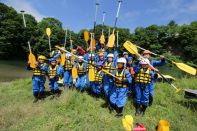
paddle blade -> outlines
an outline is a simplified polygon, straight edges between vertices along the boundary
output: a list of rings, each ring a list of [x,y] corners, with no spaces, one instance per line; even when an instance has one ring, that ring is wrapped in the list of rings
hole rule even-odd
[[[123,45],[126,50],[132,54],[138,54],[138,52],[137,48],[134,44],[129,41],[126,41]]]
[[[77,68],[72,68],[72,78],[74,79],[78,78]]]
[[[92,52],[93,51],[95,50],[96,42],[94,38],[92,39],[91,40],[90,47]]]
[[[173,63],[180,69],[188,73],[193,75],[197,75],[197,70],[194,68],[183,63],[181,63],[171,62]]]
[[[28,63],[30,63],[30,67],[32,68],[36,68],[35,61],[36,63],[36,59],[34,55],[33,53],[32,55],[31,51],[28,57]]]
[[[122,123],[124,128],[125,128],[126,131],[131,131],[133,128],[133,117],[130,115],[126,115],[125,118],[122,119]]]
[[[49,38],[51,34],[51,29],[50,28],[46,28],[46,33]]]
[[[114,32],[109,36],[108,40],[108,44],[107,44],[109,48],[115,47],[114,46],[115,40],[115,36]]]
[[[88,75],[90,83],[91,82],[95,81],[95,72],[93,68],[91,67],[89,70]]]
[[[88,31],[84,31],[84,39],[87,43],[89,39],[89,32]]]
[[[61,63],[60,63],[63,67],[65,63],[66,54],[64,53],[62,54],[61,55]]]
[[[103,33],[100,38],[100,43],[103,44],[105,43],[105,37]]]

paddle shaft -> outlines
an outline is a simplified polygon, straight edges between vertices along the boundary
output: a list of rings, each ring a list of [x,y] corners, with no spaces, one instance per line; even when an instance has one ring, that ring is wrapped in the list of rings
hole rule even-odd
[[[117,43],[117,47],[119,47],[119,42],[118,44],[119,40],[118,42],[119,37],[118,34],[119,31],[116,31],[117,35],[116,33],[117,37],[116,42]]]
[[[21,11],[23,19],[24,26],[26,29],[26,22],[24,14],[24,11]],[[29,39],[28,41],[27,44],[28,42],[28,47],[31,54],[31,47]]]
[[[144,51],[145,50],[147,50],[141,47],[136,45],[136,47]],[[150,51],[151,54],[156,56],[160,56],[160,55]],[[171,62],[172,62],[170,59],[166,58],[165,59],[167,60]]]
[[[66,27],[65,38],[64,49],[66,46],[67,39],[67,35],[68,31],[67,33],[68,29]]]
[[[98,0],[97,0],[96,5],[95,13],[94,24],[94,32],[95,34],[96,21],[97,17],[98,7],[99,5]]]
[[[50,36],[48,36],[48,40],[50,52],[51,52],[51,47]]]
[[[104,24],[106,12],[103,12],[103,19],[102,23],[103,21],[102,26],[103,26],[102,31],[102,35],[104,31]]]
[[[119,2],[118,8],[115,20],[114,27],[115,29],[116,27],[116,26],[119,14],[120,8],[122,1],[122,0],[117,1]]]

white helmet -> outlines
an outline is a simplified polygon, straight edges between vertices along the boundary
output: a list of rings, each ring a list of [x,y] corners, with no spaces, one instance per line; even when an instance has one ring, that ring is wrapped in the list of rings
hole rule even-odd
[[[78,60],[84,59],[84,57],[82,56],[77,57],[80,59]]]
[[[107,59],[109,57],[114,58],[114,54],[110,53],[107,55]]]
[[[146,58],[142,59],[139,63],[141,65],[142,65],[150,64],[150,61]]]
[[[125,58],[121,57],[123,58],[119,58],[117,61],[117,63],[121,63],[126,64],[127,63]]]
[[[89,54],[89,57],[94,57],[94,54]]]
[[[68,58],[72,55],[70,54],[66,54],[66,59],[70,59]]]
[[[128,53],[126,52],[124,52],[123,55],[128,55]]]

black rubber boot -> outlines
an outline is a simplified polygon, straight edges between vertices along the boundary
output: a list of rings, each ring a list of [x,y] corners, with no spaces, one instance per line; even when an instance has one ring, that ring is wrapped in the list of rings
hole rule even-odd
[[[151,106],[153,102],[153,97],[151,96],[149,96],[149,106]]]
[[[44,100],[44,92],[40,92],[39,95],[38,99],[40,100]]]
[[[36,103],[38,100],[38,92],[34,92],[33,94],[34,98],[33,103]]]
[[[114,116],[118,117],[122,117],[123,115],[122,111],[123,113],[123,107],[119,107],[121,108],[117,108],[117,114]]]
[[[55,90],[54,93],[55,97],[59,97],[60,93],[59,95],[59,89]]]
[[[141,112],[140,111],[140,104],[139,106],[137,103],[136,108],[135,116],[139,116]]]
[[[50,92],[52,96],[54,94],[54,90],[53,88]]]
[[[109,99],[107,98],[105,98],[105,103],[100,106],[103,108],[107,108],[109,105]]]
[[[114,112],[115,108],[115,105],[111,103],[110,102],[109,111],[110,113]]]
[[[142,104],[142,109],[140,115],[143,116],[145,115],[145,113],[147,106],[143,105]]]

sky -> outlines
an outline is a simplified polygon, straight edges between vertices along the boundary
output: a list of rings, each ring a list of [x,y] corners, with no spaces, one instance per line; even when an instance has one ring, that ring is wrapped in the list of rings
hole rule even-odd
[[[118,0],[5,0],[0,0],[0,2],[5,3],[5,4],[14,8],[20,13],[20,10],[24,10],[28,13],[33,15],[37,21],[41,21],[45,17],[53,17],[59,19],[63,24],[63,28],[68,28],[76,32],[80,31],[82,29],[88,29],[93,28],[93,25],[95,13],[95,5],[96,1],[99,3],[98,11],[97,16],[97,24],[102,24],[102,15],[104,10],[106,13],[105,20],[105,24],[108,25],[113,26],[114,24],[116,14],[118,5]],[[120,9],[119,18],[117,23],[117,27],[125,28],[129,28],[132,33],[136,27],[146,27],[153,24],[161,25],[165,25],[169,23],[169,21],[174,20],[180,25],[184,24],[188,24],[193,21],[197,20],[197,0],[123,0]]]

